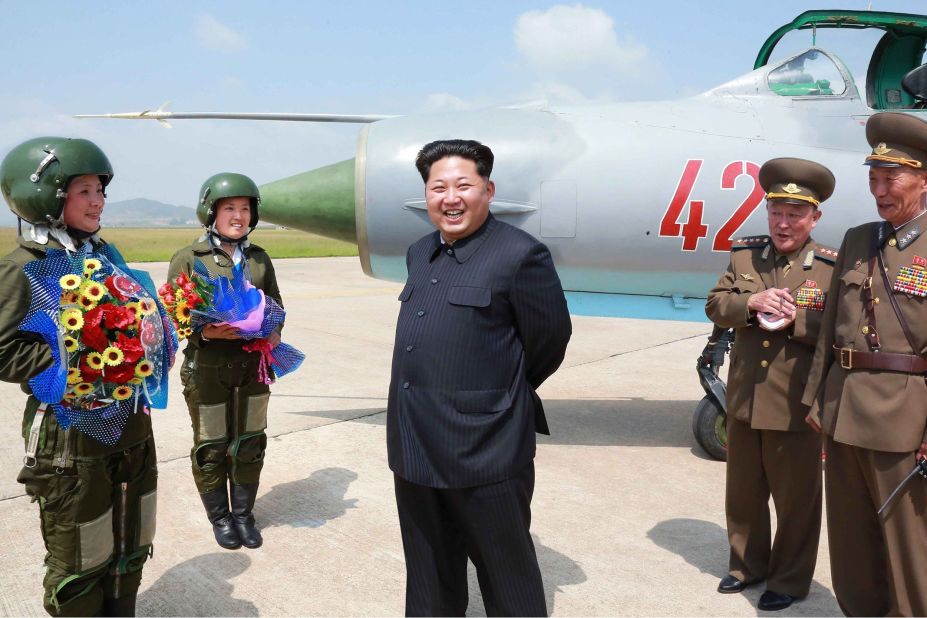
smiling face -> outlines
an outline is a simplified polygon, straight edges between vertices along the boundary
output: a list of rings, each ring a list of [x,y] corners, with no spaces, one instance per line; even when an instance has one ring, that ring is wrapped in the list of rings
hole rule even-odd
[[[798,250],[805,244],[821,215],[820,211],[810,204],[796,204],[774,199],[767,202],[769,232],[776,250],[781,254],[786,255]]]
[[[494,196],[494,183],[480,176],[474,161],[454,156],[441,159],[432,164],[426,186],[425,196],[428,214],[431,221],[440,231],[443,239],[449,243],[469,236],[479,229],[488,217],[490,204]]]
[[[105,202],[104,188],[99,175],[84,175],[73,178],[67,187],[67,194],[63,210],[63,221],[70,228],[84,232],[92,233],[100,229],[100,221]]]
[[[251,219],[251,200],[247,197],[231,197],[218,200],[215,206],[216,212],[215,229],[221,235],[234,240],[240,239],[248,233]]]
[[[876,201],[877,210],[880,217],[898,227],[909,221],[919,214],[924,208],[924,197],[927,192],[927,172],[919,171],[906,166],[897,167],[870,167],[869,174],[869,188]]]

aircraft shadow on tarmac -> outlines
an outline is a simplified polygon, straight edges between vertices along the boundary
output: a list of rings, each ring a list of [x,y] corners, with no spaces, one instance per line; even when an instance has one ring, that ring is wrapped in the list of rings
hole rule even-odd
[[[556,593],[561,592],[565,586],[579,584],[585,582],[587,578],[579,564],[567,556],[543,544],[537,535],[532,534],[544,585],[546,603],[549,616],[554,610]],[[469,603],[466,616],[486,616],[475,569],[470,562],[468,569]]]
[[[350,484],[358,478],[357,473],[345,468],[332,467],[316,470],[307,478],[277,485],[257,500],[255,510],[260,513],[259,523],[261,528],[282,526],[319,528],[331,520],[342,516],[350,509],[356,508],[357,499],[344,499]]]
[[[539,444],[563,444],[593,446],[622,446],[689,447],[693,454],[703,459],[711,459],[695,442],[692,432],[692,415],[698,402],[689,400],[649,400],[638,398],[615,398],[611,399],[544,399],[544,407],[551,432],[550,436],[538,435]],[[387,422],[384,408],[366,408],[347,410],[292,412],[289,413],[381,425]]]
[[[142,616],[259,616],[259,610],[251,601],[233,598],[234,586],[230,581],[245,572],[251,566],[251,559],[243,552],[225,552],[201,555],[181,563],[168,570],[146,590],[140,593],[137,602],[137,615]],[[197,594],[190,593],[197,590]]]
[[[704,573],[714,576],[713,585],[728,573],[728,543],[726,531],[716,523],[688,518],[677,518],[660,522],[648,531],[647,537],[657,545],[680,556],[688,563]],[[782,616],[826,615],[841,616],[841,611],[832,592],[813,579],[809,594],[807,598],[776,614]],[[746,589],[742,594],[748,598],[754,607],[765,588],[762,583]],[[757,615],[770,616],[768,612],[757,611]]]

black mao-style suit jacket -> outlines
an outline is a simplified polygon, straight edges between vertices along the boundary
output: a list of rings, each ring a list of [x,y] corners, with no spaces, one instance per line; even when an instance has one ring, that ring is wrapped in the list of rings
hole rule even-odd
[[[389,466],[398,476],[413,483],[436,488],[460,488],[492,483],[512,477],[533,459],[536,445],[535,432],[549,433],[542,405],[534,390],[561,365],[571,333],[571,323],[561,284],[547,247],[528,234],[491,216],[477,232],[448,246],[442,243],[438,230],[411,245],[407,254],[408,280],[399,298],[401,305],[396,332],[387,415],[387,442]]]

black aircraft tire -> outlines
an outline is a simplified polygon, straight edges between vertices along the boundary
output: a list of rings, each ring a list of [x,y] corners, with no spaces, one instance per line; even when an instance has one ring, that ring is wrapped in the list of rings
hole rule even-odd
[[[698,444],[712,457],[720,461],[726,461],[727,457],[726,442],[727,438],[725,421],[726,417],[713,400],[706,396],[698,403],[693,416],[693,433]]]

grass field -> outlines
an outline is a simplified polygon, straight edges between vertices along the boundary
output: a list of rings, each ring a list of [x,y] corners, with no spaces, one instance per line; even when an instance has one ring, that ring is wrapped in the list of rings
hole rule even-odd
[[[168,261],[177,250],[187,245],[200,236],[200,228],[106,228],[101,235],[107,242],[115,244],[128,262],[145,262]],[[357,245],[295,230],[260,228],[250,235],[252,241],[265,249],[272,258],[347,256],[356,256],[358,252]],[[0,255],[5,255],[16,247],[16,228],[0,228]]]

